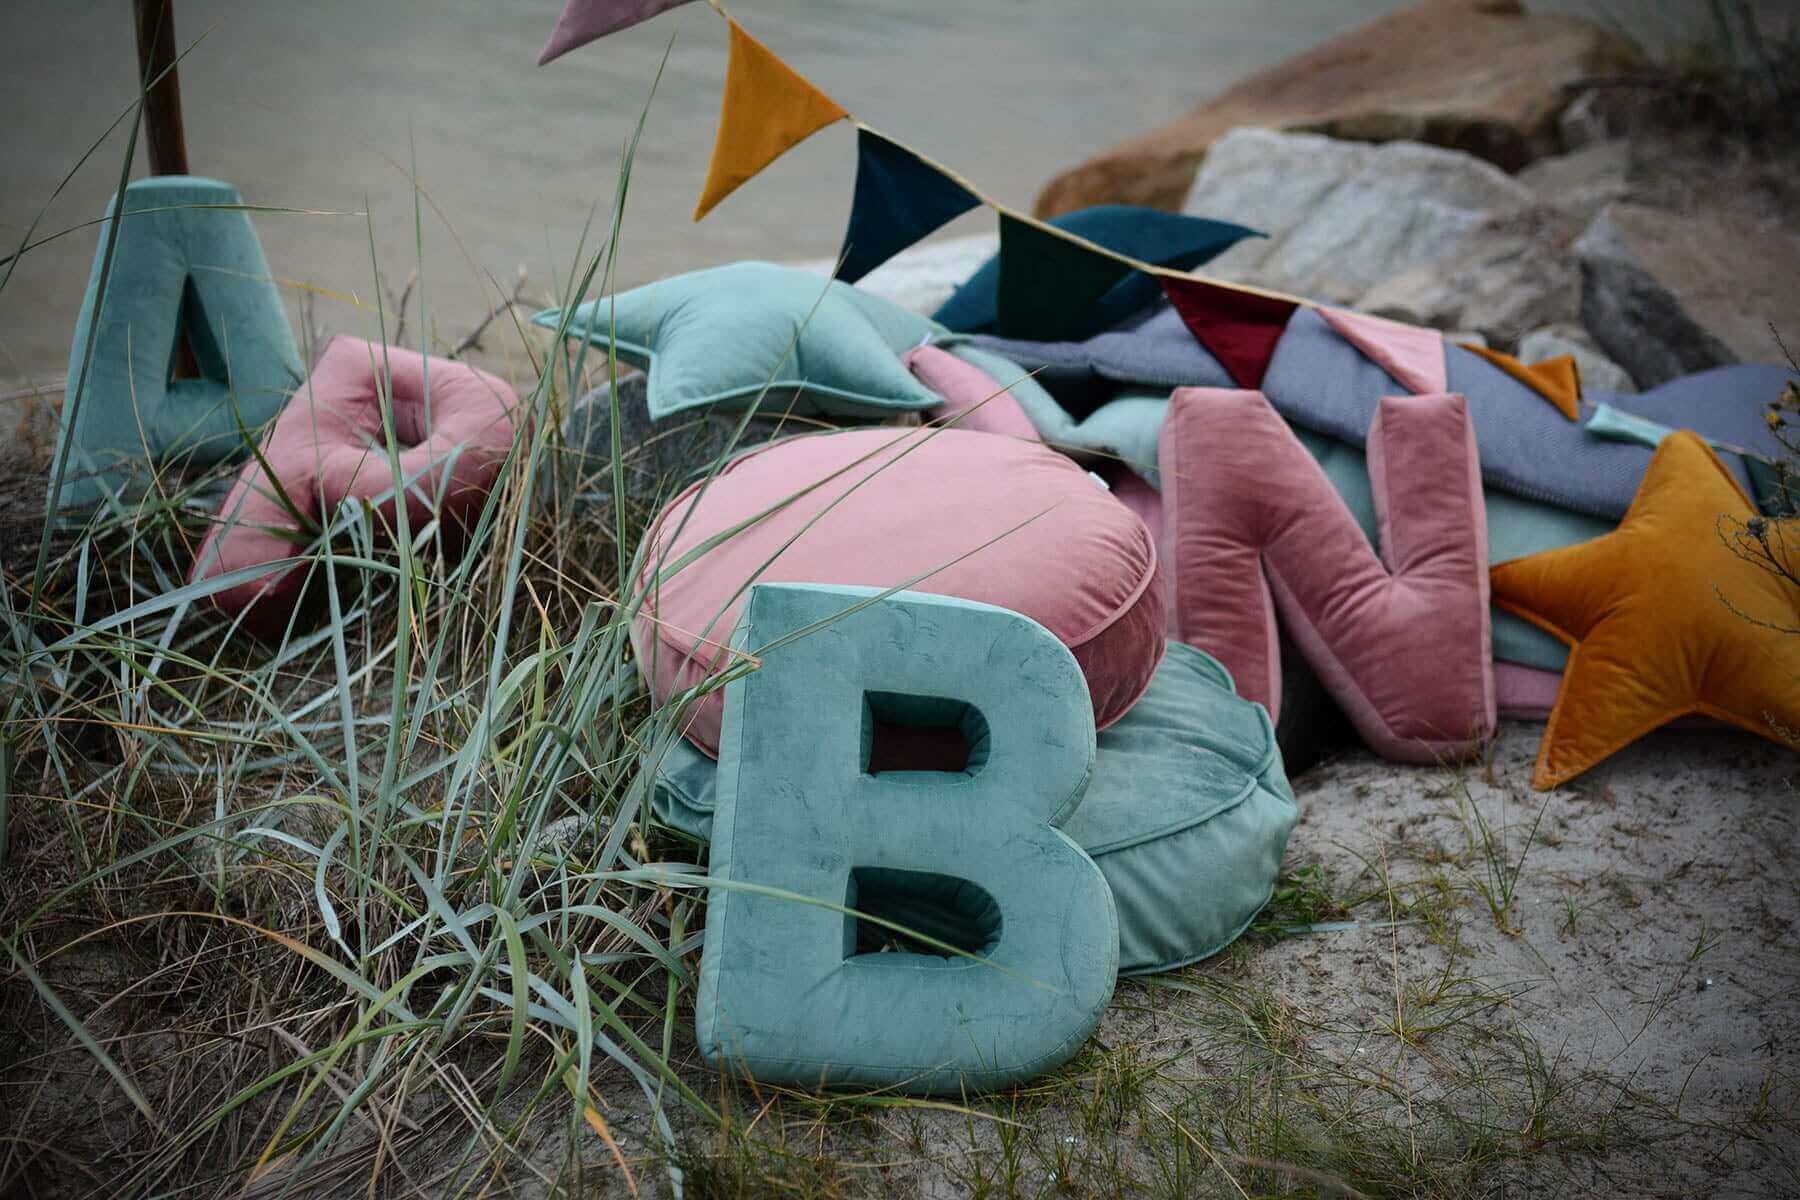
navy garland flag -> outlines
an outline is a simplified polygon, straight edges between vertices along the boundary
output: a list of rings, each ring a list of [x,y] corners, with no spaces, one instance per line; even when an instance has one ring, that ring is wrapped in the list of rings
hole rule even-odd
[[[1129,263],[1055,231],[1039,222],[1003,211],[1000,215],[999,279],[997,292],[998,330],[1001,336],[1053,341],[1077,336],[1091,306],[1136,268]]]
[[[888,259],[960,215],[980,205],[983,201],[965,186],[902,145],[869,128],[859,126],[857,172],[851,212],[836,277],[853,283]]]

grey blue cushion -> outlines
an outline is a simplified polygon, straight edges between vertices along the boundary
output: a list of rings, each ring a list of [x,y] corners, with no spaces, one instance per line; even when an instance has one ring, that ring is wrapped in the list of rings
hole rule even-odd
[[[1061,827],[1097,862],[1112,892],[1118,913],[1121,973],[1159,972],[1212,955],[1234,940],[1268,901],[1298,811],[1265,709],[1237,697],[1230,677],[1216,660],[1193,647],[1172,643],[1148,691],[1117,724],[1099,733],[1093,774],[1079,806]],[[684,739],[675,738],[659,761],[647,754],[645,767],[655,772],[651,803],[659,820],[700,840],[710,839],[717,789],[717,765]]]
[[[935,407],[941,399],[914,378],[899,356],[944,331],[928,319],[842,282],[825,280],[809,272],[766,263],[742,262],[676,276],[578,306],[571,315],[567,332],[602,347],[612,343],[619,359],[647,371],[649,415],[657,421],[684,410],[719,405],[742,409],[762,398],[762,410],[864,416]],[[551,309],[531,318],[538,326],[557,329],[562,313]]]
[[[1071,652],[1042,626],[1007,610],[947,597],[801,584],[766,584],[753,587],[734,641],[760,659],[761,667],[728,683],[721,741],[708,908],[695,1015],[699,1051],[716,1068],[778,1085],[871,1087],[951,1094],[1016,1084],[1070,1058],[1094,1028],[1114,989],[1119,947],[1113,900],[1099,868],[1054,826],[1077,804],[1094,762],[1094,723],[1084,678]],[[967,749],[960,771],[875,771],[884,728],[953,728]],[[937,913],[940,946],[865,951],[859,921],[845,911],[919,911]]]
[[[250,443],[243,436],[271,420],[304,376],[302,364],[264,254],[236,188],[219,181],[189,176],[163,176],[133,182],[110,207],[74,333],[59,448],[69,447],[69,468],[50,510],[91,508],[108,493],[135,492],[147,484],[151,468],[178,465],[203,467],[247,457]],[[170,380],[177,344],[184,330],[202,377]],[[104,261],[111,219],[120,210],[127,215],[119,228],[109,272]],[[97,307],[101,315],[90,342],[89,331]]]

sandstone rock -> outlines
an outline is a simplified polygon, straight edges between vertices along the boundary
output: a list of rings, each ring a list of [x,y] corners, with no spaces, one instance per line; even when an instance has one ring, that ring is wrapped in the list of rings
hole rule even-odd
[[[1773,220],[1727,204],[1681,215],[1628,203],[1616,203],[1604,209],[1576,244],[1584,279],[1582,321],[1602,349],[1645,387],[1712,366],[1738,361],[1779,361],[1779,351],[1769,326],[1791,320],[1800,307],[1800,236]]]
[[[1585,225],[1605,206],[1625,197],[1630,189],[1631,151],[1629,143],[1622,139],[1596,142],[1574,152],[1540,160],[1519,173],[1516,180],[1532,190],[1541,203],[1560,209]]]
[[[1581,274],[1570,248],[1579,227],[1555,210],[1535,207],[1487,219],[1469,235],[1432,260],[1399,271],[1375,284],[1355,302],[1357,308],[1382,316],[1443,329],[1477,330],[1496,348],[1511,348],[1529,329],[1578,319],[1581,301]]]
[[[1535,363],[1563,355],[1573,355],[1584,392],[1634,393],[1638,388],[1624,369],[1600,352],[1584,329],[1574,324],[1560,324],[1530,332],[1518,341],[1517,356],[1528,364]]]
[[[1531,191],[1492,165],[1462,153],[1406,142],[1377,145],[1250,128],[1234,130],[1215,145],[1183,206],[1187,213],[1246,224],[1270,232],[1270,237],[1242,241],[1207,265],[1208,274],[1298,293],[1326,302],[1352,304],[1382,279],[1441,260],[1455,252],[1496,213],[1512,213],[1533,203]]]
[[[1512,171],[1560,147],[1559,120],[1566,105],[1565,87],[1582,78],[1619,72],[1631,65],[1632,52],[1621,40],[1592,23],[1570,16],[1524,11],[1521,4],[1475,0],[1428,0],[1390,14],[1242,81],[1173,123],[1116,147],[1051,179],[1036,201],[1038,215],[1049,216],[1100,203],[1133,203],[1175,209],[1212,144],[1234,127],[1248,125],[1307,130],[1363,141],[1409,140],[1466,150]]]
[[[998,234],[986,233],[921,243],[901,252],[857,282],[856,286],[911,310],[930,315],[998,249]],[[796,266],[827,276],[836,267],[836,259],[804,262]]]

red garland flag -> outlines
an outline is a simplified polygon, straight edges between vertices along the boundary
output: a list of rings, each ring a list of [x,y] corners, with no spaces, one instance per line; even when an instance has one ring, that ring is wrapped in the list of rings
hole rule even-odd
[[[1197,341],[1216,357],[1239,386],[1248,389],[1260,389],[1266,370],[1290,317],[1299,306],[1296,301],[1181,276],[1158,275],[1165,294]]]

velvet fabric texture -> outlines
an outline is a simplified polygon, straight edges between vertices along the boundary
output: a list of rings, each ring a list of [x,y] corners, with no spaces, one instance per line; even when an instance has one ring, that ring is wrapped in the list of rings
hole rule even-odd
[[[1473,431],[1461,396],[1385,397],[1369,435],[1369,469],[1380,535],[1379,561],[1324,474],[1261,393],[1183,388],[1174,394],[1160,447],[1174,635],[1221,658],[1246,696],[1279,713],[1280,670],[1275,613],[1366,742],[1385,758],[1430,763],[1465,756],[1485,744],[1495,725],[1484,504]]]
[[[1571,654],[1534,770],[1533,786],[1548,789],[1575,777],[1651,730],[1685,714],[1703,714],[1782,742],[1777,730],[1800,728],[1800,684],[1788,630],[1800,611],[1800,588],[1754,561],[1759,546],[1744,525],[1758,514],[1753,502],[1698,435],[1684,431],[1670,435],[1658,446],[1637,498],[1617,530],[1597,540],[1503,564],[1492,572],[1495,600],[1571,644]],[[1770,536],[1774,545],[1793,545],[1791,521]]]
[[[903,358],[908,368],[919,381],[943,398],[943,405],[932,413],[933,421],[945,427],[996,434],[1031,441],[1042,440],[1018,401],[1007,388],[978,367],[936,347],[924,346],[910,352]]]
[[[255,434],[274,416],[305,373],[263,251],[236,189],[221,181],[189,176],[164,176],[132,182],[110,205],[75,329],[57,455],[69,445],[69,468],[49,511],[90,509],[110,493],[134,493],[147,484],[153,468],[183,464],[202,468],[246,456]],[[201,377],[170,380],[177,344],[185,333]],[[102,279],[110,223],[119,211],[128,215],[119,228],[110,272]],[[90,342],[90,324],[97,308],[101,315]]]
[[[728,19],[730,35],[727,75],[722,95],[718,132],[704,185],[692,219],[699,221],[729,194],[791,148],[825,126],[848,117],[848,113],[749,34],[736,21]]]
[[[1071,648],[1088,681],[1095,717],[1102,728],[1120,718],[1146,689],[1163,652],[1164,617],[1155,546],[1140,521],[1068,458],[1041,445],[955,429],[906,431],[882,427],[791,439],[737,459],[703,488],[698,483],[672,500],[645,534],[642,607],[631,628],[639,665],[659,704],[697,684],[730,662],[724,643],[741,610],[745,590],[754,582],[792,582],[908,588],[994,604],[1022,613],[1043,625]],[[715,690],[695,701],[685,733],[703,750],[716,756],[724,697]],[[691,563],[677,567],[684,555],[730,532]]]
[[[672,277],[580,305],[571,316],[567,332],[602,348],[611,344],[620,359],[647,371],[649,412],[656,421],[693,408],[716,406],[740,409],[759,403],[765,415],[787,411],[863,417],[936,407],[941,398],[915,380],[899,357],[943,331],[929,320],[839,281],[825,281],[813,273],[766,263],[742,262]],[[562,313],[553,309],[534,315],[534,324],[555,330]]]
[[[866,126],[858,128],[858,164],[851,211],[836,277],[851,283],[954,218],[976,207],[982,202],[962,184],[905,147]]]
[[[1147,693],[1119,722],[1097,735],[1094,767],[1080,805],[1060,827],[1099,865],[1118,909],[1120,974],[1154,973],[1211,956],[1235,940],[1265,905],[1278,878],[1280,863],[1298,812],[1266,710],[1236,696],[1230,676],[1216,660],[1193,647],[1172,643]],[[684,739],[675,738],[660,755],[645,752],[641,767],[654,778],[650,803],[659,821],[701,841],[710,841],[716,805],[718,766]]]
[[[1344,309],[1321,306],[1317,313],[1331,328],[1415,395],[1438,394],[1448,390],[1443,337],[1438,331]]]
[[[1166,297],[1194,338],[1216,358],[1241,388],[1260,388],[1274,351],[1298,306],[1290,301],[1229,288],[1201,280],[1161,276],[1160,281]]]
[[[761,667],[727,685],[705,935],[695,1005],[697,1045],[709,1065],[771,1085],[872,1087],[951,1096],[1023,1082],[1068,1060],[1094,1029],[1114,989],[1119,953],[1113,902],[1100,869],[1056,827],[1082,794],[1095,756],[1093,726],[1081,672],[1058,638],[1016,613],[951,598],[903,593],[875,600],[871,590],[761,584],[751,591],[736,646],[761,655]],[[925,725],[956,721],[969,741],[968,765],[958,771],[870,771],[871,725],[883,720]],[[854,913],[886,917],[956,948],[899,944],[885,925],[862,930]]]
[[[1476,344],[1464,344],[1462,348],[1492,363],[1539,394],[1569,421],[1579,421],[1582,394],[1578,369],[1573,356],[1565,354],[1533,364],[1526,364],[1514,356]]]
[[[1245,237],[1262,235],[1236,224],[1127,205],[1099,205],[1060,215],[1046,224],[1138,261],[1177,270],[1188,270],[1205,263]],[[1067,315],[1072,331],[1065,336],[1085,338],[1115,327],[1156,302],[1161,294],[1154,277],[1130,270],[1114,286],[1083,308],[1074,303],[1061,280],[1051,279],[1052,299]],[[938,310],[933,317],[952,330],[964,333],[988,333],[998,328],[1005,226],[1002,254],[989,258]],[[1046,330],[1025,333],[1041,339],[1053,336]],[[1029,247],[1015,244],[1015,251],[1029,252]]]
[[[1444,346],[1448,390],[1468,398],[1487,485],[1523,498],[1616,522],[1628,508],[1650,459],[1649,448],[1593,437],[1504,370],[1457,345]],[[1199,344],[1172,309],[1164,308],[1124,327],[1078,342],[1047,343],[975,337],[966,345],[1005,357],[1074,411],[1090,410],[1122,386],[1232,387],[1233,381],[1216,356]],[[1380,396],[1411,390],[1329,325],[1319,310],[1296,310],[1278,342],[1261,390],[1291,424],[1362,446]],[[1789,374],[1785,367],[1739,364],[1682,377],[1640,394],[1589,396],[1672,428],[1691,428],[1704,435],[1773,459],[1782,453],[1764,419],[1768,399],[1779,394]],[[1721,460],[1747,490],[1753,486],[1743,458],[1726,453]]]
[[[537,65],[542,66],[572,50],[611,33],[642,22],[689,0],[565,0],[565,4],[537,61]]]
[[[399,485],[388,458],[382,409],[384,394],[391,397],[392,420],[410,527],[416,531],[434,514],[454,529],[479,512],[513,443],[519,400],[504,381],[467,365],[340,335],[330,342],[316,367],[278,418],[262,444],[261,458],[244,467],[204,540],[189,577],[193,581],[212,579],[231,571],[295,558],[311,539],[281,499],[282,493],[314,529],[328,524],[338,504],[361,500],[374,504],[379,530],[396,529],[395,495]],[[262,636],[279,636],[288,626],[308,574],[305,563],[293,563],[214,594],[211,601],[226,612],[243,615],[243,626]]]
[[[1133,272],[1133,268],[1118,259],[1100,253],[1037,222],[1002,212],[1000,216],[999,278],[997,295],[998,331],[1005,336],[1056,339],[1074,336],[1086,326],[1088,310],[1115,286]]]

